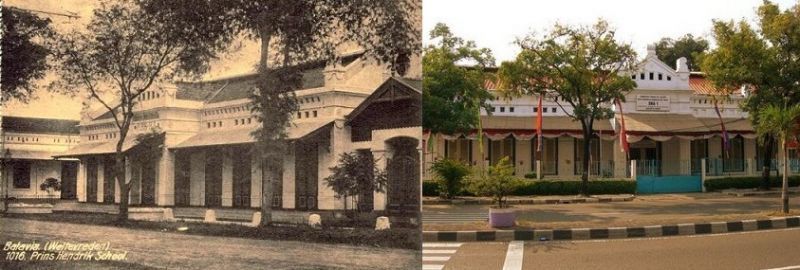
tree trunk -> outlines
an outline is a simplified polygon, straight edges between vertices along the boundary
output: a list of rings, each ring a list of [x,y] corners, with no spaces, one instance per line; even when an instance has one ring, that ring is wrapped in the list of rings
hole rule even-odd
[[[774,137],[770,136],[764,140],[764,150],[761,157],[762,159],[762,179],[761,184],[759,188],[762,190],[769,190],[771,186],[770,181],[770,171],[773,153],[775,142]]]
[[[116,146],[115,161],[115,170],[114,175],[115,175],[117,184],[120,188],[120,197],[119,211],[117,219],[117,222],[125,222],[128,218],[129,191],[130,189],[129,183],[126,183],[125,174],[126,169],[125,162],[125,155],[122,149],[127,133],[127,129],[120,129],[120,136]]]
[[[782,143],[781,141],[782,149],[783,162],[782,185],[781,195],[782,199],[782,210],[784,214],[789,214],[789,208],[788,185],[788,151],[786,139],[782,137]]]
[[[266,158],[262,158],[261,162],[262,176],[262,183],[261,218],[261,226],[269,226],[272,222],[272,212],[273,190],[273,181],[278,173],[276,171]]]
[[[268,156],[261,153],[262,184],[261,217],[261,226],[269,226],[272,222],[272,212],[273,190],[272,181],[278,173],[274,170],[272,165],[268,159]],[[260,72],[266,72],[269,67],[268,65],[269,49],[270,42],[274,32],[270,25],[263,25],[259,30],[259,37],[261,40],[261,45],[259,69]],[[264,124],[262,123],[262,129]]]

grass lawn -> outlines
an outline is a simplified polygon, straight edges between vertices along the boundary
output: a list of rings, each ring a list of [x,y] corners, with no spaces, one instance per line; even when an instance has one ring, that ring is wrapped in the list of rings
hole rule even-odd
[[[121,223],[116,222],[116,215],[101,213],[63,212],[55,212],[51,214],[3,214],[4,217],[45,221],[120,227],[125,228],[197,235],[235,237],[252,239],[297,241],[379,247],[410,249],[421,249],[421,237],[419,229],[411,228],[393,228],[389,230],[377,231],[371,228],[357,228],[353,229],[329,227],[321,229],[315,229],[305,226],[285,226],[251,227],[227,224],[210,224],[194,222],[164,222],[131,220]],[[178,231],[182,227],[186,227],[186,231]]]

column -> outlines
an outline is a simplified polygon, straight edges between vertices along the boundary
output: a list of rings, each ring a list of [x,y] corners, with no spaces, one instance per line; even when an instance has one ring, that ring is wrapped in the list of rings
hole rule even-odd
[[[323,210],[344,209],[344,199],[335,199],[335,192],[325,184],[324,179],[332,174],[329,168],[337,165],[339,155],[349,149],[347,143],[350,138],[350,132],[349,127],[345,126],[342,120],[336,120],[332,128],[330,139],[330,147],[325,147],[324,145],[320,145],[321,150],[317,150],[318,158],[318,165],[316,169],[318,170],[318,209]]]
[[[233,175],[232,168],[233,170],[232,159],[228,148],[223,152],[222,177],[222,207],[231,207],[232,205],[233,193],[232,188],[233,190]]]
[[[157,164],[156,183],[156,205],[163,206],[170,206],[174,205],[175,192],[174,191],[174,174],[175,160],[174,153],[170,151],[165,147],[163,149],[162,155]]]
[[[203,206],[205,202],[205,151],[198,151],[192,153],[190,157],[190,206]]]
[[[87,197],[86,194],[86,184],[87,180],[86,175],[86,165],[85,160],[79,160],[78,166],[78,170],[76,182],[76,195],[79,202],[86,202]]]
[[[104,199],[105,192],[104,188],[105,176],[105,163],[102,158],[98,163],[97,170],[97,201],[103,203],[101,202],[105,202]]]
[[[621,179],[626,178],[626,172],[629,165],[627,161],[627,156],[625,152],[621,150],[621,144],[619,139],[615,139],[613,145],[613,149],[609,150],[613,152],[614,174],[614,178]]]
[[[391,157],[390,153],[384,149],[372,149],[373,157],[378,158],[376,166],[382,170],[387,170],[388,161]],[[385,210],[387,204],[387,200],[386,193],[382,192],[374,192],[373,197],[373,209],[376,211]]]
[[[687,139],[681,139],[676,137],[679,141],[679,146],[680,152],[679,150],[680,172],[683,175],[691,175],[691,140]]]
[[[295,199],[296,199],[295,180],[296,173],[295,170],[295,156],[297,153],[292,146],[287,149],[287,154],[285,157],[283,166],[282,189],[282,204],[283,208],[292,209],[296,208],[296,204]],[[259,169],[258,177],[259,187],[259,192],[261,192],[261,175],[262,171]],[[261,165],[259,160],[258,169]]]
[[[252,154],[250,160],[251,164],[250,169],[251,167],[251,194],[250,198],[251,198],[250,206],[256,208],[261,207],[262,191],[262,173],[260,161],[260,156],[257,152]]]

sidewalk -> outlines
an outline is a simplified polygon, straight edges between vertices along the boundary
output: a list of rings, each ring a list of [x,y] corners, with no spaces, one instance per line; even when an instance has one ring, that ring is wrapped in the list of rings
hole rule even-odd
[[[511,196],[507,197],[507,202],[512,205],[525,205],[548,204],[561,204],[584,203],[600,203],[615,202],[632,201],[636,196],[632,194],[621,194],[617,195],[596,195],[587,198],[573,195],[549,196]],[[439,197],[423,197],[423,205],[489,205],[493,204],[492,198],[488,197],[457,197],[453,199],[443,199]]]
[[[638,196],[631,202],[617,202],[588,204],[515,205],[513,208],[517,209],[517,226],[508,229],[550,229],[641,226],[704,222],[717,222],[737,220],[766,219],[774,217],[780,208],[779,195],[737,197],[717,192],[706,193],[650,195]],[[423,205],[423,230],[431,231],[493,230],[486,221],[489,205]],[[800,214],[800,198],[790,199],[790,208],[795,209],[794,214]],[[471,216],[471,218],[445,220],[441,219],[448,216],[457,217]],[[435,216],[439,220],[432,220]]]

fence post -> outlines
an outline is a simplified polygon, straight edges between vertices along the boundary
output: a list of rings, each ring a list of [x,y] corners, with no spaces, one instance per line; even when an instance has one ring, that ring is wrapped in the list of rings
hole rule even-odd
[[[701,180],[702,192],[706,192],[705,182],[706,178],[706,159],[704,158],[702,159],[701,160]]]
[[[541,164],[541,160],[536,160],[536,174],[537,180],[541,180],[542,178]]]
[[[631,160],[630,164],[631,172],[631,179],[635,181],[636,180],[637,168],[636,164],[636,160]]]

